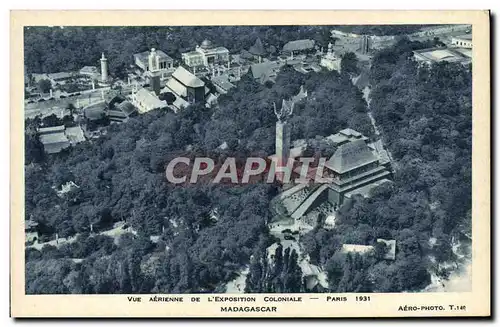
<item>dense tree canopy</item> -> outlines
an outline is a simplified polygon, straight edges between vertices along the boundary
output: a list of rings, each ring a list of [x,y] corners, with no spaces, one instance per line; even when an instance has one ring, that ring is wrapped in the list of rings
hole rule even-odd
[[[452,262],[456,259],[451,247],[452,243],[464,235],[470,235],[471,191],[472,92],[471,87],[471,67],[448,62],[419,66],[412,58],[412,50],[428,47],[427,43],[412,42],[404,38],[393,47],[379,51],[374,57],[370,73],[371,89],[371,109],[382,133],[384,141],[394,158],[394,184],[384,184],[374,190],[371,198],[355,197],[346,203],[338,212],[334,230],[326,231],[320,227],[304,237],[304,244],[313,261],[322,265],[328,272],[331,291],[364,291],[385,292],[418,291],[430,283],[430,271],[436,271],[439,263]],[[335,251],[339,243],[375,245],[378,238],[396,240],[396,261],[390,261],[375,257],[352,257]]]

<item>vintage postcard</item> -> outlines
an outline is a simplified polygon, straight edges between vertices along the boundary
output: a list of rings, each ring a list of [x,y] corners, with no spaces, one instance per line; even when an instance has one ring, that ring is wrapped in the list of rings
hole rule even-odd
[[[487,11],[15,11],[11,12],[11,316],[18,317],[384,317],[490,316],[490,29]]]

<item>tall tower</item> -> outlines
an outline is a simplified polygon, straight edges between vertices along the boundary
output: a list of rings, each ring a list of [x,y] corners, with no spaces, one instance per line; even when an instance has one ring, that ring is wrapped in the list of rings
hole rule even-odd
[[[154,71],[158,70],[158,60],[156,50],[155,48],[152,48],[149,55],[148,60],[148,70],[153,72]]]
[[[108,70],[107,57],[106,59],[104,53],[102,53],[102,56],[100,60],[101,64],[101,81],[103,82],[107,82],[108,78]]]
[[[287,118],[293,113],[293,109],[294,105],[293,101],[288,102],[283,100],[281,109],[278,111],[274,103],[274,110],[275,114],[278,119],[276,123],[276,143],[275,145],[276,149],[277,165],[283,167],[287,165],[287,164],[290,153],[290,126],[288,125]]]
[[[148,70],[147,75],[149,79],[151,89],[152,89],[157,96],[160,94],[161,90],[160,80],[159,65],[159,58],[156,52],[156,48],[151,48],[150,55],[149,53],[148,60]]]
[[[370,50],[371,45],[371,41],[368,35],[362,35],[360,41],[360,52],[363,54],[367,54]]]

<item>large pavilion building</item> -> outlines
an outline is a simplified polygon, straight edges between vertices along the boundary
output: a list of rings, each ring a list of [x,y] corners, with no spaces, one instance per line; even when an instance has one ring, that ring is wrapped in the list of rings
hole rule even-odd
[[[391,180],[392,175],[389,156],[379,141],[370,143],[370,139],[355,130],[348,128],[324,139],[337,149],[321,168],[317,165],[309,168],[305,178],[308,182],[304,183],[284,185],[285,190],[280,196],[281,205],[283,209],[281,213],[312,228],[316,224],[320,214],[327,216],[331,215],[348,199],[355,195],[369,197],[372,189]],[[292,174],[292,178],[298,178],[302,168],[297,159],[300,155],[295,148],[290,150],[290,158],[296,160]]]
[[[162,93],[172,93],[175,97],[175,101],[173,102],[174,112],[187,106],[191,103],[204,102],[209,89],[204,85],[206,83],[180,65],[175,71],[167,82],[165,87],[162,91]]]
[[[152,47],[151,51],[147,51],[135,54],[134,55],[134,60],[135,64],[145,72],[155,71],[158,72],[161,77],[164,78],[170,74],[174,68],[174,60],[163,51],[153,48]]]
[[[182,59],[185,65],[192,68],[195,67],[204,66],[206,67],[216,65],[227,65],[230,59],[229,56],[229,50],[224,47],[217,47],[213,45],[211,41],[205,40],[198,46],[196,46],[195,50],[182,54]]]

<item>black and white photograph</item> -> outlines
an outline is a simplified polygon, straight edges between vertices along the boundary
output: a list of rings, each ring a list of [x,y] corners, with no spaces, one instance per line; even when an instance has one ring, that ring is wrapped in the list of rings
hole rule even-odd
[[[485,11],[280,11],[19,11],[11,13],[11,144],[10,201],[11,315],[15,317],[205,317],[348,318],[375,317],[488,316],[490,312],[490,100],[489,13]]]
[[[473,36],[472,25],[337,25],[319,26],[38,27],[24,28],[25,103],[25,178],[26,294],[226,293],[377,292],[457,292],[470,290],[472,89],[471,85]],[[169,167],[173,178],[165,176]]]

